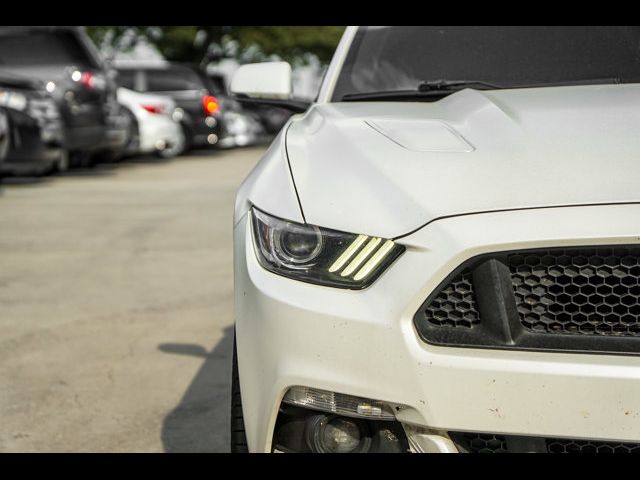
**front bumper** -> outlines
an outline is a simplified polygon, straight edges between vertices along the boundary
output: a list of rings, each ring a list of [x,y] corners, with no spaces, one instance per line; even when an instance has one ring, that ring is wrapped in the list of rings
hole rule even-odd
[[[43,175],[52,169],[65,153],[61,146],[62,140],[62,132],[59,124],[52,122],[43,127],[33,120],[23,116],[14,115],[12,119],[16,120],[12,126],[10,147],[4,163],[0,165],[0,172],[4,175]]]
[[[427,297],[451,271],[467,259],[488,252],[541,247],[640,243],[640,205],[618,205],[542,209],[468,215],[439,220],[400,240],[408,249],[372,286],[360,292],[301,283],[267,272],[259,265],[254,254],[247,214],[235,225],[235,253],[236,336],[243,407],[248,444],[251,451],[270,451],[274,425],[283,395],[290,386],[301,385],[407,405],[396,417],[403,423],[414,451],[458,451],[445,432],[456,431],[488,432],[501,434],[636,442],[640,440],[640,356],[516,351],[432,346],[419,339],[412,318]]]

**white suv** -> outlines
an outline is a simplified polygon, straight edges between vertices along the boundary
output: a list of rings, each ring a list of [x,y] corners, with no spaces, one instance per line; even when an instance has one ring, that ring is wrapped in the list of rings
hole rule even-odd
[[[640,93],[640,27],[348,27],[336,52],[316,101],[302,114],[294,115],[238,191],[234,219],[236,337],[232,417],[232,450],[258,452],[603,452],[640,451]],[[249,65],[238,70],[231,87],[242,101],[284,105],[301,112],[306,107],[290,99],[290,69],[285,63]]]

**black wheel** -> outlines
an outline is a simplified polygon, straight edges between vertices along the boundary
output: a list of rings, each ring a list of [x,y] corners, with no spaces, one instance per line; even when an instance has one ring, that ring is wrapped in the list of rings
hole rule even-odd
[[[126,115],[129,119],[127,133],[127,138],[128,138],[126,146],[124,149],[125,155],[130,156],[138,154],[140,145],[139,125],[137,120],[135,116],[131,110],[125,107],[122,107]]]
[[[248,449],[245,430],[243,414],[237,362],[236,342],[234,337],[233,353],[231,405],[231,436],[230,445],[231,453],[248,453]]]
[[[69,153],[69,167],[74,168],[91,168],[94,164],[92,155],[88,152],[80,151],[76,151],[72,153]]]
[[[190,151],[192,149],[193,145],[193,132],[192,132],[190,127],[189,127],[183,122],[181,122],[181,126],[184,138],[184,142],[183,151],[180,153],[185,153]]]
[[[88,166],[94,166],[98,163],[114,163],[120,160],[124,152],[121,150],[106,150],[94,154],[91,158],[90,162],[92,163]]]

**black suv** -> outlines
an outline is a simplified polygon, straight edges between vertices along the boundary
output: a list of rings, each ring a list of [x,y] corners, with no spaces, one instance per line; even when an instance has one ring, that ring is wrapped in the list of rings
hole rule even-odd
[[[42,175],[57,170],[65,170],[68,164],[66,151],[63,147],[63,130],[61,118],[56,103],[41,82],[4,73],[0,69],[0,107],[4,110],[7,120],[7,151],[4,165],[0,163],[0,175]]]
[[[139,92],[169,96],[175,101],[181,115],[180,121],[185,135],[186,149],[204,147],[216,145],[225,132],[222,118],[220,114],[220,101],[212,93],[208,87],[208,82],[197,67],[186,64],[165,62],[154,64],[145,64],[127,61],[117,65],[118,77],[118,85]]]
[[[42,81],[45,89],[52,95],[58,105],[64,128],[64,146],[70,152],[73,163],[90,164],[93,159],[100,157],[114,158],[119,156],[127,143],[129,117],[123,112],[116,99],[116,87],[113,79],[97,50],[82,27],[0,27],[0,70]]]

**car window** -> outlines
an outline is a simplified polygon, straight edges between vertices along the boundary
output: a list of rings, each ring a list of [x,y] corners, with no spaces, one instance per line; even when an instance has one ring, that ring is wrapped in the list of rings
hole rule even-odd
[[[171,69],[150,69],[146,70],[147,80],[147,91],[157,92],[164,91],[195,90],[200,90],[205,88],[203,81],[195,72],[187,68],[173,68]]]
[[[0,65],[15,66],[42,65],[74,65],[80,67],[95,67],[94,63],[81,43],[73,33],[68,31],[26,31],[15,33],[4,33],[0,35]]]
[[[218,94],[224,94],[227,90],[223,76],[215,75],[209,75],[208,78],[210,82],[211,86],[212,92]]]
[[[602,83],[612,83],[608,79],[617,79],[621,82],[640,82],[640,27],[554,26],[481,27],[476,26],[454,27],[421,27],[415,26],[397,27],[359,27],[336,84],[332,100],[340,101],[344,95],[405,90],[416,90],[421,83],[439,80],[475,80],[510,87],[555,83],[572,84],[594,79],[602,79]]]

